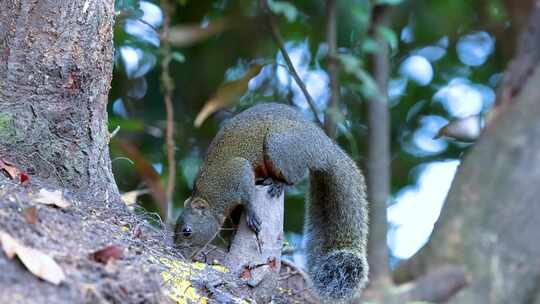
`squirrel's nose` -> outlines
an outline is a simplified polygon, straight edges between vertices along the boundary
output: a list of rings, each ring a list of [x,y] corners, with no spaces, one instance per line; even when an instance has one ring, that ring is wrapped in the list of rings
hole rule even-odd
[[[191,227],[187,226],[182,229],[182,233],[184,236],[185,237],[190,237],[192,235],[192,231]]]

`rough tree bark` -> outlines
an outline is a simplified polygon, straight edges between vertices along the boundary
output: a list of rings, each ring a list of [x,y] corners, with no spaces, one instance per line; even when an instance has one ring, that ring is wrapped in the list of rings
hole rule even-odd
[[[538,86],[540,79],[540,3],[535,1],[528,26],[523,29],[515,58],[508,67],[499,94],[495,117],[489,120],[487,128],[461,164],[430,242],[409,262],[399,270],[400,280],[415,276],[437,265],[446,264],[464,265],[470,279],[470,287],[462,290],[451,303],[540,303],[539,291],[540,281],[540,245],[536,241],[540,211],[538,203],[540,175],[540,119],[540,93]]]
[[[32,176],[37,176],[54,184],[104,199],[108,196],[117,196],[118,192],[112,174],[109,155],[106,105],[112,73],[112,56],[113,52],[112,35],[114,12],[113,1],[98,0],[78,1],[65,0],[61,1],[25,1],[1,0],[0,6],[0,157],[6,158],[28,172]]]

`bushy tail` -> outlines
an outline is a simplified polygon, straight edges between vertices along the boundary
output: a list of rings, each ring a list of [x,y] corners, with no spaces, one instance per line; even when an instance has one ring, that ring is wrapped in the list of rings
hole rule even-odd
[[[367,283],[368,265],[366,258],[367,234],[368,229],[367,204],[364,178],[355,164],[344,152],[336,147],[335,158],[331,157],[326,167],[313,169],[310,173],[310,186],[306,210],[306,219],[305,232],[307,239],[308,271],[311,276],[315,289],[323,299],[347,299],[356,295]]]

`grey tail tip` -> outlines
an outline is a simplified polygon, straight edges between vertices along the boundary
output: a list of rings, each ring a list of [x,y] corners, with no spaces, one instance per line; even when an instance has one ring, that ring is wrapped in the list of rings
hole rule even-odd
[[[312,269],[312,277],[314,288],[322,299],[331,300],[349,299],[355,297],[367,283],[368,265],[366,260],[363,256],[350,252],[342,251],[338,251],[323,257],[318,261],[321,262]]]

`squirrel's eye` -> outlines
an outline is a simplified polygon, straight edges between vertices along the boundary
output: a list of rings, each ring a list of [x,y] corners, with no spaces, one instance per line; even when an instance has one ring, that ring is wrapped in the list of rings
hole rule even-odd
[[[190,237],[192,234],[192,229],[188,226],[189,227],[184,227],[182,230],[182,235],[183,233],[184,237]]]

